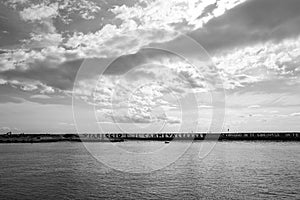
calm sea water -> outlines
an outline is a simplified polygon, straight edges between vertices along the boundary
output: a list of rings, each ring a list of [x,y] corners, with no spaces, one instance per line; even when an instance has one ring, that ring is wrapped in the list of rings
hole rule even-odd
[[[300,143],[294,142],[219,142],[211,153],[203,160],[199,160],[196,155],[200,143],[194,143],[188,152],[176,162],[161,170],[146,174],[133,174],[116,171],[100,163],[89,154],[82,143],[63,143],[13,144],[0,144],[0,199],[125,199],[235,199],[300,199]],[[133,148],[139,147],[142,143],[130,142],[125,144]],[[158,142],[143,142],[144,146],[162,145]]]

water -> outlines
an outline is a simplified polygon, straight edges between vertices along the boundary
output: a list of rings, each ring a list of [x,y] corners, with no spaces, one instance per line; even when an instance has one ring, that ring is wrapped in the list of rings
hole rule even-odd
[[[81,143],[62,143],[14,144],[0,144],[0,199],[117,199],[207,199],[265,199],[269,198],[276,199],[300,199],[300,147],[298,142],[219,142],[209,156],[201,161],[196,156],[200,143],[194,143],[189,151],[175,163],[161,170],[146,174],[136,174],[124,173],[113,170],[100,163],[89,154]],[[125,144],[134,148],[140,146],[136,141]],[[143,141],[143,145],[154,147],[156,143]],[[158,147],[162,144],[157,142]]]

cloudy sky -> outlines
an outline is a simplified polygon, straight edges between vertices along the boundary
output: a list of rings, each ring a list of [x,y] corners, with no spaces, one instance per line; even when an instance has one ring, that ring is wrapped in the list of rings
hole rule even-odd
[[[99,125],[106,131],[117,131],[114,124],[126,131],[135,130],[153,130],[157,131],[161,129],[179,131],[183,124],[188,127],[196,124],[197,130],[206,131],[211,127],[214,110],[220,110],[226,114],[214,116],[224,119],[224,130],[239,131],[300,131],[300,11],[300,0],[178,0],[174,1],[156,0],[127,1],[113,0],[7,0],[0,2],[0,132],[8,131],[29,133],[38,132],[74,132],[76,128],[74,118],[79,117],[80,127],[89,126],[91,112]],[[193,39],[195,44],[200,44],[205,50],[199,51],[181,36]],[[224,92],[225,104],[218,104],[219,96],[213,93]],[[168,50],[177,49],[183,53],[184,57]],[[216,79],[220,80],[222,86],[214,84]],[[76,103],[74,117],[72,103]]]

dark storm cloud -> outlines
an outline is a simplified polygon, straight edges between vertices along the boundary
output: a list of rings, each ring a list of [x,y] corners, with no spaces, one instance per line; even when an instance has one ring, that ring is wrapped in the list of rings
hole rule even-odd
[[[203,26],[204,27],[191,33],[191,36],[199,42],[210,52],[218,51],[219,50],[241,46],[263,41],[271,40],[278,41],[288,37],[298,36],[300,32],[300,0],[252,0],[236,7],[228,11],[223,15],[213,19]]]

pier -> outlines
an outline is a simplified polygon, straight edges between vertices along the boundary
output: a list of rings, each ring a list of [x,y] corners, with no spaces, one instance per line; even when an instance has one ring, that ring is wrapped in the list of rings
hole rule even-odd
[[[227,141],[254,141],[258,140],[273,141],[300,141],[300,132],[262,132],[226,133],[150,133],[130,134],[118,133],[96,134],[91,134],[87,133],[83,134],[23,134],[25,133],[17,134],[13,134],[9,131],[8,133],[0,135],[0,143],[31,143],[54,142],[62,142],[66,141],[71,142],[120,142],[137,140],[142,141],[165,141],[204,140]]]

